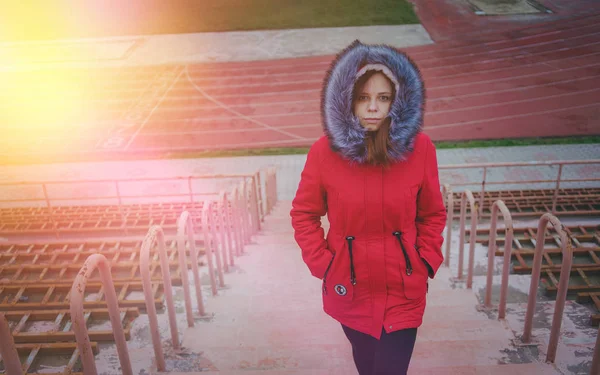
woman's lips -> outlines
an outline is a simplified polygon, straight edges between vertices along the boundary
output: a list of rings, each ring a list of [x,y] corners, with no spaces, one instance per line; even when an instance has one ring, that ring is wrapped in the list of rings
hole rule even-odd
[[[376,124],[380,122],[381,120],[382,119],[374,118],[366,118],[363,120],[370,124]]]

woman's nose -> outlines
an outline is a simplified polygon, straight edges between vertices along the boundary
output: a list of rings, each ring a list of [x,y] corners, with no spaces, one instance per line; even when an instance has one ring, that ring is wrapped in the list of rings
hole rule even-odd
[[[377,109],[376,101],[372,100],[371,100],[369,104],[369,108],[368,106],[369,111],[376,111]]]

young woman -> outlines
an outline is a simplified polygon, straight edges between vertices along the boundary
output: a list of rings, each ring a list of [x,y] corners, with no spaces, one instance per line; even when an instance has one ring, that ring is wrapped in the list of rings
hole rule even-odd
[[[426,302],[428,279],[433,277],[443,261],[441,249],[446,214],[439,186],[436,150],[429,137],[421,132],[425,94],[420,72],[408,56],[391,47],[382,45],[365,45],[356,40],[336,57],[326,76],[322,96],[322,115],[325,135],[311,147],[292,206],[291,215],[296,240],[302,252],[303,258],[313,276],[321,279],[324,311],[339,322],[352,345],[355,364],[360,374],[405,374],[411,358],[418,328],[421,324]],[[331,226],[326,238],[320,221],[326,213]]]

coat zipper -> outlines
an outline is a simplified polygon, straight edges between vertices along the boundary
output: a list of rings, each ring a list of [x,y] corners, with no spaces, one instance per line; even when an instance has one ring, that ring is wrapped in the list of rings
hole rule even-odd
[[[335,255],[334,253],[326,269],[325,273],[323,277],[323,285],[322,289],[324,294],[327,295],[326,279],[331,266],[335,257]]]
[[[413,270],[412,267],[411,262],[403,244],[401,237],[402,233],[398,231],[394,231],[392,234],[396,237],[400,245],[405,259],[406,267],[406,273],[409,277],[411,275]]]
[[[352,286],[356,285],[356,279],[353,258],[352,241],[356,238],[352,236],[348,236],[347,235],[346,240],[348,244],[348,248],[350,261],[350,281]]]

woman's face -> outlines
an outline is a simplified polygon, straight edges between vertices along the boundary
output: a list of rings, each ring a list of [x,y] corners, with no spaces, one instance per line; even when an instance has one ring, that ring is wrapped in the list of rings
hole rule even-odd
[[[366,129],[370,131],[375,131],[380,128],[389,113],[393,98],[392,96],[393,92],[391,83],[383,73],[375,73],[367,80],[361,90],[358,90],[353,109],[355,114],[359,119],[361,125]]]

